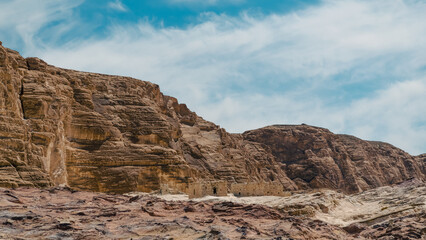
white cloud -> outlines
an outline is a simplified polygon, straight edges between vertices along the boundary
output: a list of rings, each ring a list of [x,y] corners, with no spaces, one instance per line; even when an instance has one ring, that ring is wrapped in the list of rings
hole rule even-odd
[[[11,47],[15,44],[19,44],[20,43],[28,49],[32,49],[39,48],[41,43],[36,37],[37,33],[47,24],[61,20],[63,22],[58,26],[51,26],[49,32],[49,38],[56,38],[68,27],[72,27],[73,21],[72,9],[82,3],[82,0],[65,0],[61,1],[51,0],[34,0],[30,1],[24,0],[16,0],[12,1],[0,1],[0,36],[5,45]]]
[[[28,50],[26,54],[40,56],[50,63],[64,67],[90,71],[131,76],[160,84],[162,90],[186,103],[200,115],[219,124],[232,132],[239,132],[270,124],[287,123],[305,123],[326,127],[336,132],[352,134],[366,139],[387,141],[414,154],[426,152],[426,119],[424,91],[426,83],[424,76],[426,69],[426,3],[422,1],[380,0],[375,1],[329,0],[317,6],[285,15],[272,15],[259,18],[242,13],[238,18],[223,15],[205,14],[203,23],[183,29],[173,28],[156,28],[146,22],[130,25],[111,27],[109,36],[103,39],[91,39],[70,43],[64,46],[47,45],[42,48],[38,46]]]
[[[345,125],[346,131],[356,132],[359,137],[372,140],[380,140],[389,142],[401,148],[413,153],[420,153],[424,152],[426,140],[426,78],[416,80],[400,82],[391,85],[389,88],[378,91],[374,97],[362,99],[354,102],[345,112]]]
[[[108,3],[108,7],[110,7],[112,9],[123,12],[127,12],[128,10],[126,6],[120,1],[122,0],[114,0],[116,1],[112,1]]]

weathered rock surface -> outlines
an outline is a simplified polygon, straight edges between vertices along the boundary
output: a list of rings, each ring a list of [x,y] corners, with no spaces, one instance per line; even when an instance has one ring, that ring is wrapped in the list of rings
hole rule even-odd
[[[18,53],[9,49],[0,46],[0,142],[0,186],[12,187],[23,186],[31,186],[44,187],[52,185],[48,174],[44,169],[40,160],[36,154],[44,151],[38,147],[37,141],[42,141],[43,139],[36,139],[38,135],[31,136],[30,127],[24,119],[23,108],[21,98],[23,87],[22,76],[23,72],[22,68],[27,68],[27,63]],[[30,141],[33,137],[34,141]]]
[[[312,220],[288,215],[270,207],[259,205],[247,205],[229,202],[166,201],[147,195],[109,195],[97,193],[79,192],[70,191],[66,189],[57,189],[41,190],[32,188],[9,190],[0,188],[0,238],[5,239],[110,239],[237,239],[276,239],[275,237],[298,239],[353,239],[350,235],[340,228],[318,220]]]
[[[158,197],[141,193],[131,193],[123,195],[111,195],[99,193],[74,191],[68,188],[52,188],[48,189],[26,188],[10,189],[0,188],[0,239],[172,239],[356,239],[426,239],[426,184],[418,180],[411,180],[398,185],[382,187],[352,195],[347,195],[331,190],[322,190],[297,192],[287,197],[206,197],[189,201],[185,195],[162,195]]]
[[[269,127],[240,134],[230,134],[218,126],[199,117],[174,98],[162,94],[157,85],[131,78],[74,71],[54,67],[37,58],[23,58],[15,51],[0,46],[0,186],[8,187],[27,186],[44,187],[62,184],[81,190],[121,193],[133,191],[147,191],[158,190],[163,183],[172,186],[204,180],[225,180],[229,183],[262,182],[280,182],[285,190],[316,188],[342,189],[346,192],[354,192],[394,183],[414,177],[424,179],[424,157],[415,158],[401,150],[387,144],[363,141],[354,137],[333,134],[327,130],[308,126]]]
[[[286,189],[296,189],[296,185],[286,177],[285,173],[277,166],[273,156],[262,148],[260,144],[246,141],[239,135],[231,135],[218,126],[199,117],[174,98],[163,95],[155,84],[126,77],[110,76],[62,69],[51,66],[36,58],[23,58],[16,52],[0,46],[0,73],[1,85],[0,112],[0,186],[12,187],[23,186],[35,186],[42,187],[51,185],[66,184],[77,189],[106,192],[150,191],[159,189],[161,184],[171,185],[196,181],[200,179],[219,179],[231,182],[266,181],[279,180]]]
[[[351,136],[334,134],[327,129],[303,125],[276,125],[254,130],[248,131],[243,134],[245,140],[260,143],[273,154],[277,162],[286,173],[301,189],[316,188],[323,188],[340,189],[348,193],[354,193],[377,187],[396,183],[413,178],[425,180],[424,169],[422,173],[420,156],[416,158],[401,150],[387,143],[367,141]]]
[[[291,196],[285,197],[268,196],[248,197],[237,197],[230,195],[226,197],[216,197],[210,196],[192,200],[199,202],[231,202],[239,204],[255,204],[268,206],[286,215],[292,216],[296,218],[315,219],[341,228],[353,237],[360,239],[426,239],[426,183],[417,179],[413,179],[396,185],[381,187],[355,194],[348,195],[343,193],[332,190],[308,190],[292,192]],[[182,201],[187,200],[187,196],[183,195],[164,195],[159,197],[166,200]]]
[[[424,175],[426,175],[426,154],[421,154],[423,155],[419,155],[415,157],[416,160]]]

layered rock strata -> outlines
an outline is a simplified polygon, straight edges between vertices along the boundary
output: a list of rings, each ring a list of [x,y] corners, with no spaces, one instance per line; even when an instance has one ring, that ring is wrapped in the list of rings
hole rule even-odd
[[[321,190],[300,192],[286,197],[207,197],[188,201],[187,195],[165,195],[155,196],[145,193],[111,194],[76,191],[58,187],[46,189],[26,188],[10,189],[0,188],[0,239],[7,239],[172,239],[356,239],[424,239],[426,235],[426,185],[418,180],[412,180],[397,185],[382,187],[351,195],[347,195],[331,190]]]
[[[43,141],[43,136],[38,135],[37,132],[32,133],[31,127],[24,118],[23,106],[21,99],[23,91],[23,75],[27,68],[27,62],[17,52],[4,48],[0,45],[0,145],[0,186],[12,187],[23,186],[30,186],[43,187],[50,186],[52,182],[39,156],[46,150],[39,146],[39,142]]]
[[[335,134],[326,129],[304,125],[276,125],[245,132],[244,139],[260,143],[273,154],[276,160],[289,177],[302,189],[315,188],[323,188],[340,189],[348,193],[354,193],[381,186],[397,183],[411,178],[426,179],[419,160],[405,152],[389,144],[381,142],[365,141],[352,136]]]
[[[421,169],[423,174],[426,175],[426,154],[421,154],[423,155],[419,155],[415,157],[415,158],[417,162],[417,163]]]
[[[321,221],[292,216],[267,206],[241,204],[230,202],[167,201],[148,195],[125,195],[70,191],[66,189],[56,189],[42,190],[33,188],[9,190],[0,187],[0,239],[179,239],[183,240],[194,239],[322,239],[355,239],[341,228]]]
[[[150,191],[159,189],[162,184],[174,185],[191,183],[199,179],[210,180],[225,180],[229,182],[242,182],[279,180],[286,189],[296,189],[296,187],[277,166],[272,155],[264,150],[260,144],[246,141],[239,135],[233,136],[218,126],[199,117],[174,98],[163,95],[156,84],[126,77],[112,76],[55,68],[36,58],[22,58],[17,52],[0,46],[1,99],[0,104],[1,117],[0,122],[0,186],[12,187],[28,185],[42,187],[51,185],[66,184],[77,189],[106,192]]]
[[[279,183],[284,190],[325,187],[354,192],[388,184],[413,177],[424,179],[419,162],[403,151],[386,144],[369,142],[347,136],[335,135],[326,130],[307,126],[289,127],[271,127],[238,134],[230,134],[218,126],[199,117],[174,98],[163,95],[157,85],[127,77],[113,76],[62,69],[52,66],[37,58],[23,58],[15,51],[0,46],[0,186],[8,187],[27,186],[43,187],[64,184],[82,190],[120,193],[134,191],[151,191],[161,189],[162,185],[188,187],[192,182],[207,181],[225,181],[229,184],[236,183]]]

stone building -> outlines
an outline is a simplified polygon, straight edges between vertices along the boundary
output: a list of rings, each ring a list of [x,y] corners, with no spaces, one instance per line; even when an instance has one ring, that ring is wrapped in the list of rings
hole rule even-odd
[[[249,196],[286,196],[290,195],[286,192],[285,192],[282,184],[278,182],[251,182],[247,183],[234,183],[230,185],[230,193],[234,194],[236,196],[242,196],[240,197]]]
[[[291,195],[287,192],[285,192],[282,184],[278,182],[259,182],[237,183],[232,183],[230,184],[226,181],[202,181],[204,182],[182,183],[174,183],[162,184],[160,190],[160,194],[174,194],[183,193],[187,194],[189,198],[200,198],[206,196],[227,196],[228,193],[234,194],[234,195],[239,197],[252,196],[287,196]]]
[[[225,181],[214,181],[210,182],[200,182],[188,184],[186,191],[185,191],[189,198],[197,198],[206,196],[210,195],[211,196],[227,196],[228,192],[227,182]]]

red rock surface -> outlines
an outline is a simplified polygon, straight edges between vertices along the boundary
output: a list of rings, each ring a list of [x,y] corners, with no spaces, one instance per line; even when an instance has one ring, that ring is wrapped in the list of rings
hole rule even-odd
[[[320,221],[291,216],[285,214],[272,208],[260,205],[247,205],[228,202],[203,202],[181,201],[174,202],[162,200],[148,195],[140,196],[110,195],[97,193],[79,192],[56,188],[45,190],[31,188],[10,190],[0,188],[0,238],[5,239],[17,238],[22,239],[158,239],[278,239],[290,238],[295,239],[353,239],[342,229]]]
[[[124,195],[74,191],[68,188],[52,188],[48,189],[26,188],[10,189],[0,188],[0,239],[383,239],[422,239],[426,238],[425,184],[417,180],[413,180],[389,187],[383,187],[352,195],[346,195],[331,190],[311,192],[299,192],[287,197],[249,197],[245,198],[225,197],[214,197],[199,199],[195,201],[183,200],[176,201],[166,200],[147,194],[134,193]],[[164,198],[180,197],[182,196],[160,196]]]

